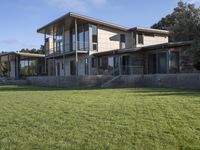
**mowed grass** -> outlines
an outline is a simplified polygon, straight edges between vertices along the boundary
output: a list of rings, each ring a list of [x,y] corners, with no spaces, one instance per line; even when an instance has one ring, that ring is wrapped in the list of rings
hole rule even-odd
[[[149,150],[162,149],[166,150],[181,149],[200,149],[200,91],[192,91],[165,89],[88,89],[72,90],[47,88],[15,86],[0,86],[0,149],[17,149],[22,150],[35,149],[39,150],[62,149],[117,149],[121,150],[130,149],[145,149]]]

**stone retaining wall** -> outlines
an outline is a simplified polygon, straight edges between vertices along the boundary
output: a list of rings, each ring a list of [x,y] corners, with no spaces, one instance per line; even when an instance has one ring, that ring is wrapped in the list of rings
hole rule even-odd
[[[114,80],[112,76],[93,76],[65,77],[46,77],[48,76],[40,77],[28,77],[27,80],[11,80],[1,81],[0,84],[6,85],[33,85],[37,86],[56,87],[73,88],[96,87],[100,87],[107,82],[106,87],[110,88],[123,87],[146,87],[165,88],[169,88],[190,89],[200,89],[200,73],[195,73],[197,74],[170,74],[142,75],[128,75],[120,76],[115,79]]]
[[[145,75],[136,75],[122,76],[116,79],[115,81],[111,82],[109,86],[107,87],[146,87],[165,88],[169,88],[188,89],[200,89],[200,74],[196,73],[197,74],[169,74]]]
[[[0,81],[0,85],[27,85],[28,84],[27,80],[9,80],[1,79]]]
[[[99,87],[105,82],[112,79],[112,76],[83,76],[75,77],[77,76],[59,77],[54,77],[48,76],[50,77],[29,77],[27,78],[28,84],[33,85],[39,86],[56,87],[72,88],[91,87]]]

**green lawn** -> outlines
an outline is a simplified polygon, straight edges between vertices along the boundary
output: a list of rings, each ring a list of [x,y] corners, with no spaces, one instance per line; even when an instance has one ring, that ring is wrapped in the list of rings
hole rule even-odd
[[[4,86],[0,86],[0,149],[16,149],[23,150],[34,149],[38,150],[63,149],[117,149],[121,150],[130,149],[145,149],[149,150],[160,149],[168,150],[179,149],[200,149],[200,91],[190,91],[163,89],[88,89],[73,90],[31,87]]]

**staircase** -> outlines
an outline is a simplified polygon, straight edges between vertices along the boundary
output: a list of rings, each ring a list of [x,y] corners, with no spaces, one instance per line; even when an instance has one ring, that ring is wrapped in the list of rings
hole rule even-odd
[[[101,85],[101,88],[108,88],[111,84],[113,82],[119,78],[120,78],[120,75],[116,76],[112,76],[114,77],[108,81],[107,81]]]
[[[110,71],[110,75],[113,76],[113,77],[105,82],[101,85],[101,88],[108,88],[111,84],[113,82],[119,78],[120,76],[120,68],[115,68],[114,70]]]

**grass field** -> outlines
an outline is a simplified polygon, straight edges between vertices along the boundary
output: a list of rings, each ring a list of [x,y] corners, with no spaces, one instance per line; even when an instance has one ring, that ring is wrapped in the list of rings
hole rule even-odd
[[[200,91],[190,91],[163,89],[84,89],[76,90],[54,89],[32,87],[0,86],[0,149],[17,149],[21,150],[36,149],[44,150],[57,149],[118,149],[122,150],[127,149],[145,149],[149,150],[160,149],[200,149]]]

